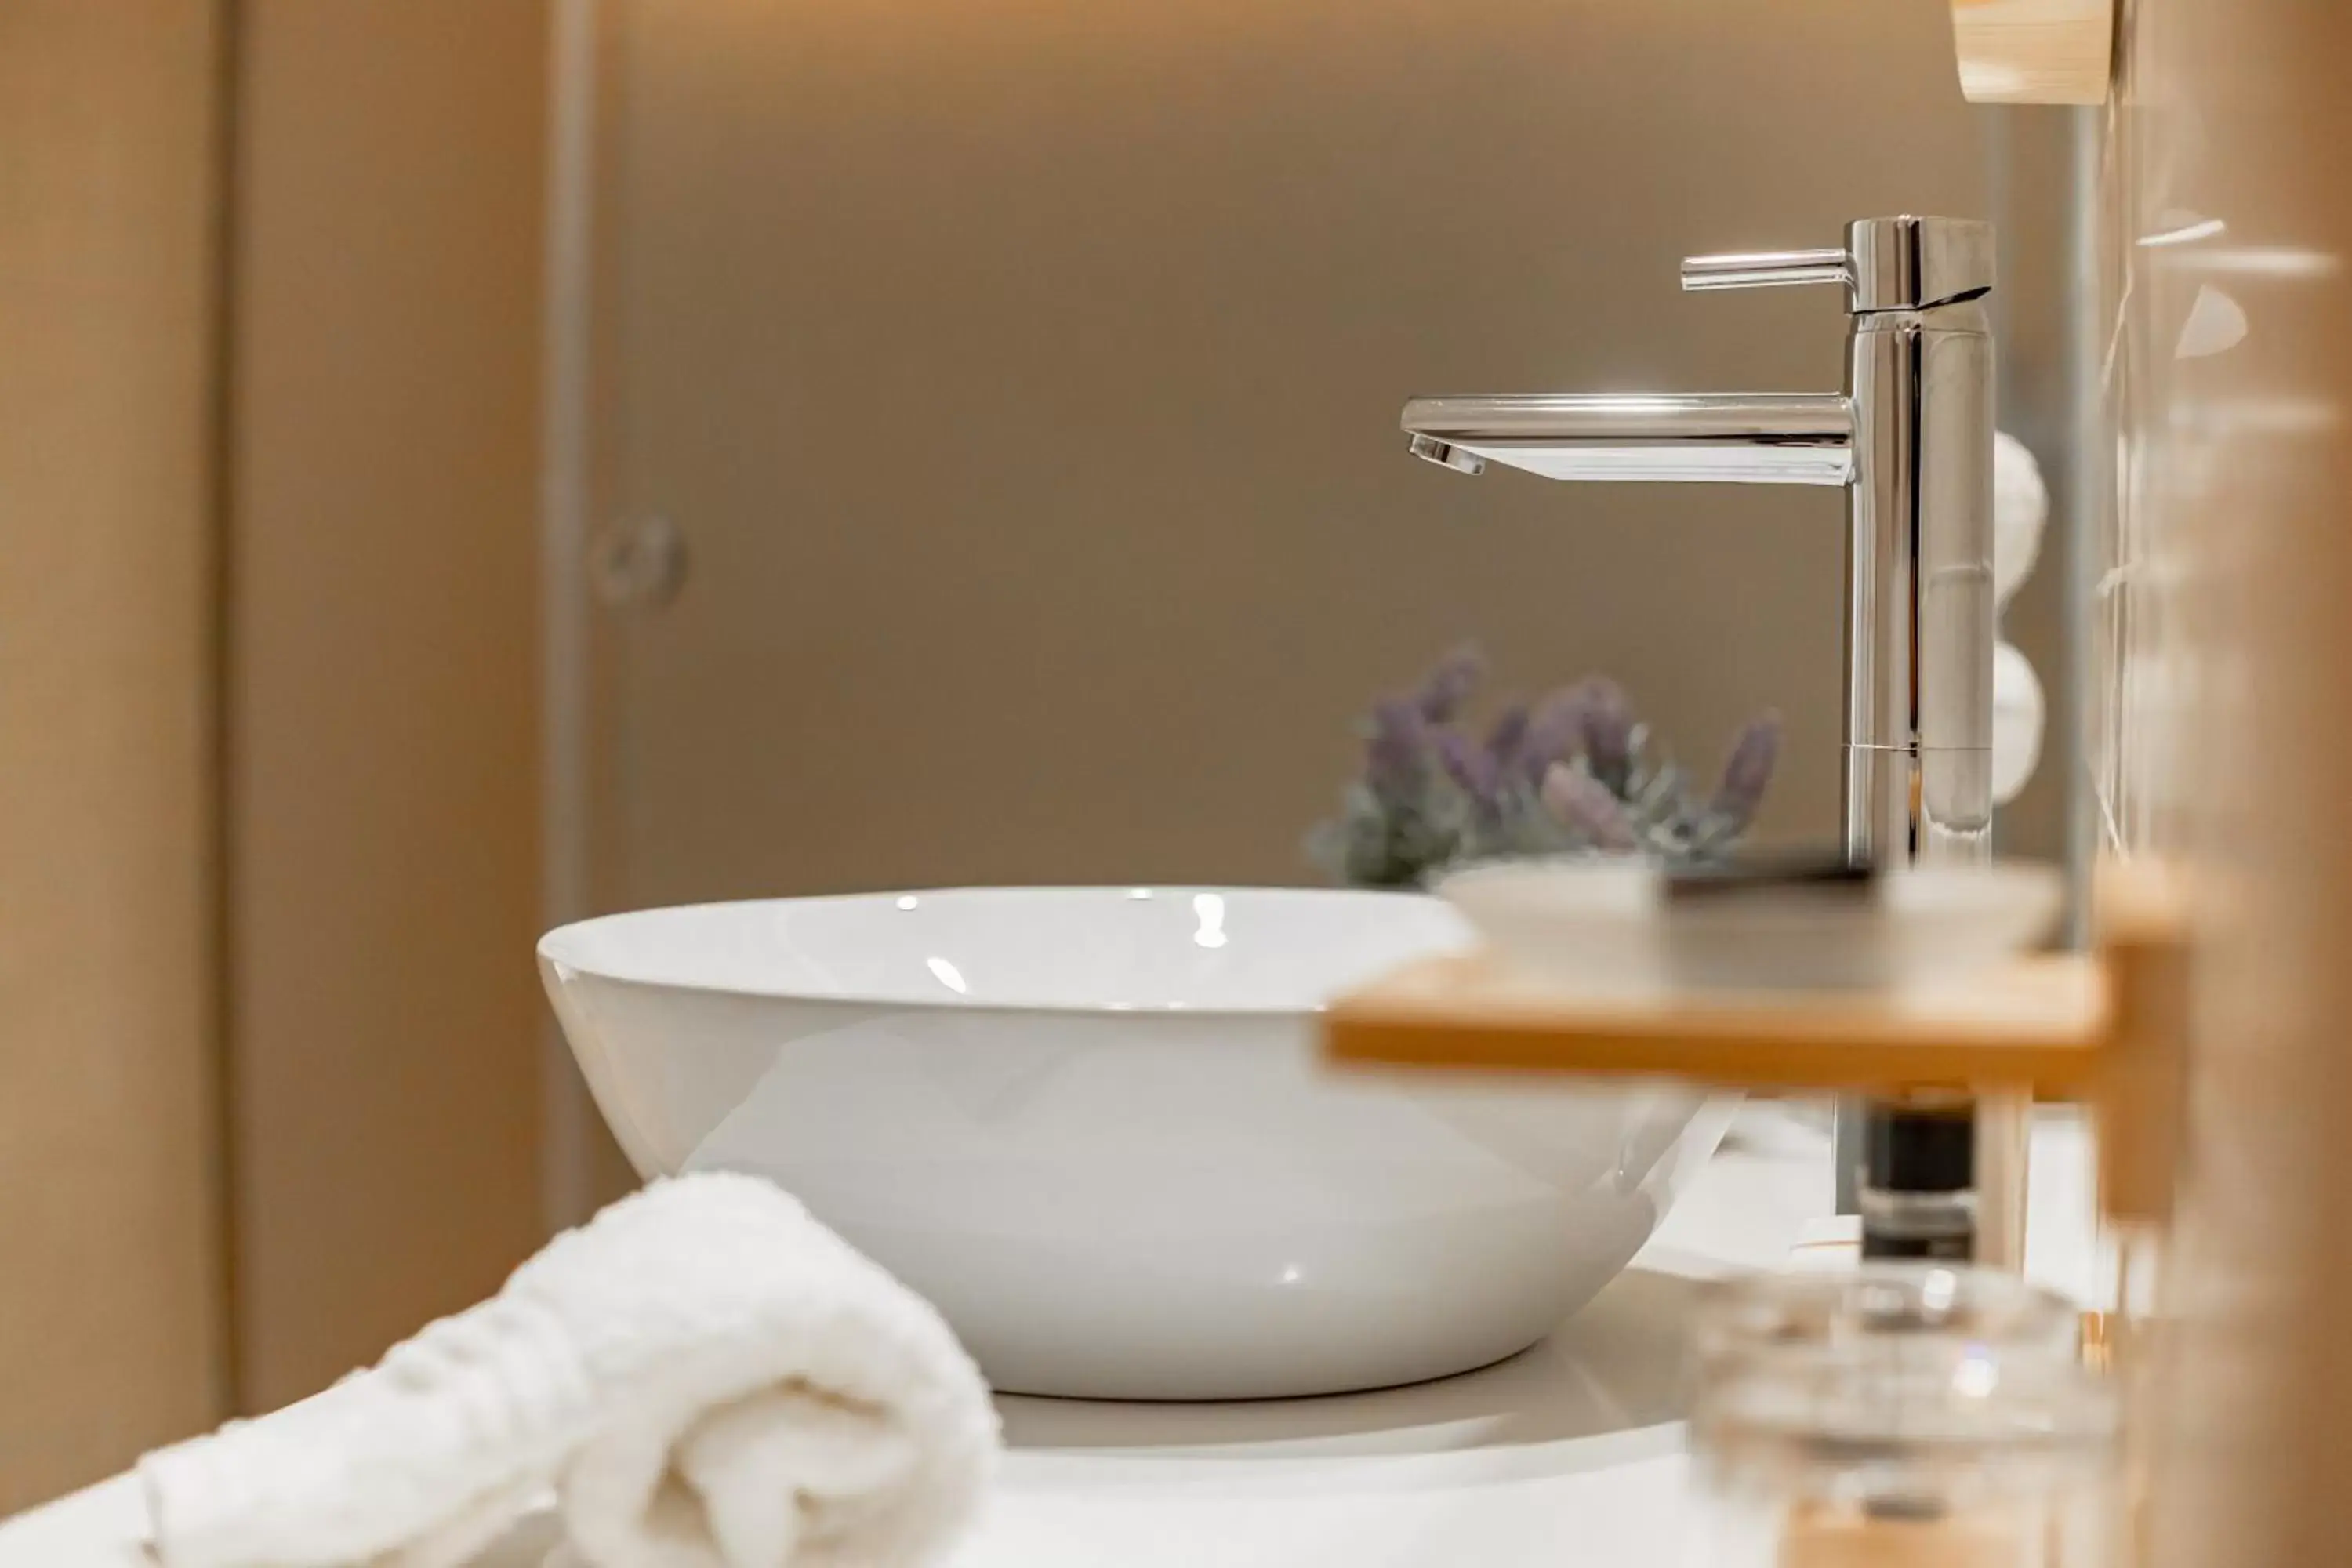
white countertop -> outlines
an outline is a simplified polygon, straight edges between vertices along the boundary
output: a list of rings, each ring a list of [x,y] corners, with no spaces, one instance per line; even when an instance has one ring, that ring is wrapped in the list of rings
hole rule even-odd
[[[1545,1343],[1495,1368],[1412,1388],[1329,1398],[1221,1405],[1125,1405],[1024,1398],[1001,1400],[1009,1447],[996,1500],[983,1525],[953,1558],[953,1568],[1425,1568],[1429,1565],[1665,1568],[1675,1561],[1683,1445],[1677,1405],[1683,1310],[1701,1279],[1734,1270],[1778,1266],[1810,1219],[1831,1206],[1823,1141],[1771,1110],[1758,1110],[1696,1184],[1631,1269]],[[0,1527],[0,1568],[145,1568],[143,1506],[129,1478],[119,1478]],[[2081,1297],[2093,1279],[2087,1152],[2078,1121],[2049,1114],[2035,1127],[2027,1268],[2035,1279]],[[540,1520],[483,1560],[479,1568],[535,1568],[549,1533]]]

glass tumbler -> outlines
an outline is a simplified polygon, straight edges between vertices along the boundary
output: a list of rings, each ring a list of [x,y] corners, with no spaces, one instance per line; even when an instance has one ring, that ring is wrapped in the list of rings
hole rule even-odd
[[[1769,1275],[1727,1284],[1697,1310],[1694,1326],[1691,1452],[1697,1506],[1687,1539],[1690,1568],[2107,1568],[2118,1489],[2118,1418],[2114,1387],[2084,1363],[2076,1307],[2008,1273],[1945,1264],[1874,1263],[1848,1273]]]

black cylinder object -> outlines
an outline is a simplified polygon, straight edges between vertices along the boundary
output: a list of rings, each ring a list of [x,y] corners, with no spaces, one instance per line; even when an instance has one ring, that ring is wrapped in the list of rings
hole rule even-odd
[[[1968,1262],[1974,1258],[1976,1233],[1974,1103],[1958,1096],[1901,1101],[1874,1101],[1866,1106],[1860,1190],[1864,1258]]]

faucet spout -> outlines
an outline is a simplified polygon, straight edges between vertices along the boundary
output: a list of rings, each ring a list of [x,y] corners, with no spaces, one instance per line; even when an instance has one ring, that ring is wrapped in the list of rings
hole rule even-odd
[[[1539,395],[1421,397],[1407,403],[1401,422],[1415,455],[1473,474],[1488,459],[1554,479],[1848,485],[1854,476],[1853,406],[1844,395],[1830,394]]]

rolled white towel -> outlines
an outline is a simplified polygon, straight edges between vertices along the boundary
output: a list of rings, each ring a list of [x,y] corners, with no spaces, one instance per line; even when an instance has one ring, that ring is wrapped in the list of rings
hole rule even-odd
[[[316,1568],[353,1563],[433,1568],[463,1563],[552,1485],[572,1552],[597,1568],[814,1568],[924,1563],[937,1558],[972,1518],[992,1471],[998,1428],[983,1381],[936,1310],[819,1224],[791,1196],[757,1177],[711,1173],[656,1184],[556,1240],[517,1270],[498,1296],[396,1346],[379,1364],[288,1409],[145,1457],[139,1465],[161,1568]]]
[[[2012,644],[1998,643],[1994,654],[1992,770],[1991,793],[1995,805],[2005,805],[2021,792],[2039,764],[2045,726],[2045,703],[2042,686],[2030,661]]]
[[[2034,569],[2049,513],[2050,497],[2034,455],[2021,442],[2004,432],[1995,434],[1994,475],[1994,571],[1997,604],[2004,606]]]

